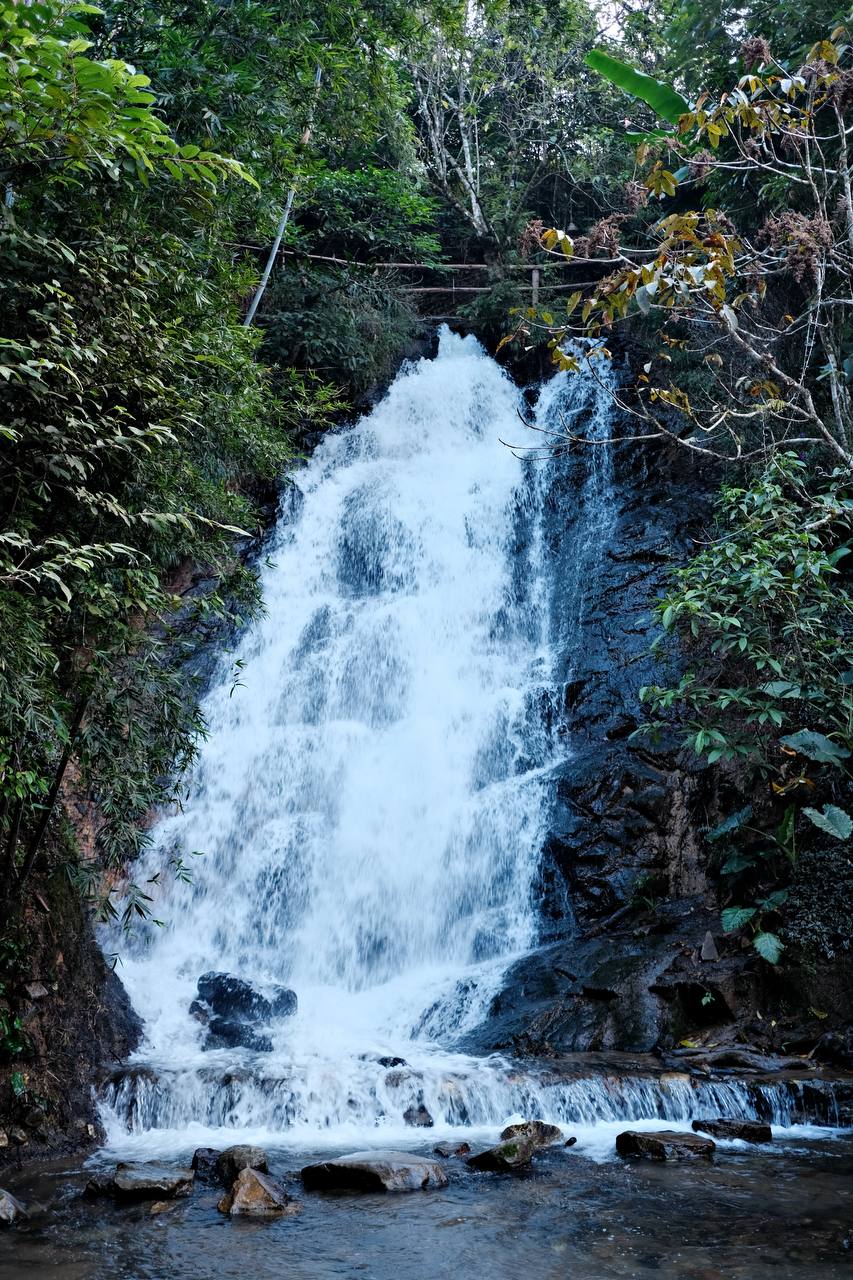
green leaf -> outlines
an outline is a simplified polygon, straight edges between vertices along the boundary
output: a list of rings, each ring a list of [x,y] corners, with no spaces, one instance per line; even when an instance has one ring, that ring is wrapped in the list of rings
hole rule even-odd
[[[756,863],[757,859],[755,855],[739,852],[730,856],[721,867],[721,873],[724,875],[734,875],[745,869],[753,867]]]
[[[724,932],[732,932],[742,927],[756,915],[756,907],[730,907],[722,911],[721,916],[722,925]]]
[[[840,840],[847,840],[853,833],[853,820],[846,811],[834,805],[826,804],[821,811],[808,807],[804,808],[803,812],[815,826]]]
[[[810,730],[802,730],[794,734],[785,736],[780,739],[781,743],[816,762],[836,764],[850,756],[850,751],[820,733]]]
[[[638,98],[647,103],[662,118],[673,124],[677,124],[680,116],[689,112],[689,103],[670,86],[640,71],[599,49],[593,49],[585,58],[585,64],[631,96]]]
[[[756,950],[765,960],[774,965],[778,964],[785,946],[779,937],[771,932],[758,932],[753,939],[753,945]]]
[[[713,842],[730,833],[740,828],[752,815],[752,805],[747,805],[742,809],[729,816],[716,826],[705,833],[706,840]]]

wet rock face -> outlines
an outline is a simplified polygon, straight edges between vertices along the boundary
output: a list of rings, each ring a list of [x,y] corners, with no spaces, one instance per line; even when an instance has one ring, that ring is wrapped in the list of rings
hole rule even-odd
[[[716,1144],[709,1138],[705,1138],[695,1133],[684,1133],[668,1130],[657,1132],[625,1131],[617,1136],[616,1147],[618,1154],[627,1157],[636,1157],[660,1161],[667,1161],[689,1159],[712,1159]]]
[[[0,1228],[9,1228],[26,1219],[28,1215],[25,1206],[10,1193],[0,1188]]]
[[[406,1125],[413,1127],[428,1128],[434,1126],[434,1120],[427,1108],[422,1104],[415,1106],[411,1106],[404,1111],[403,1115],[403,1119]]]
[[[691,1127],[695,1132],[709,1135],[716,1138],[731,1139],[738,1139],[755,1144],[772,1143],[773,1137],[770,1125],[755,1121],[720,1119],[694,1120]]]
[[[281,1183],[256,1168],[242,1168],[230,1189],[217,1205],[220,1212],[233,1216],[270,1217],[292,1216],[300,1211],[301,1206],[291,1198]]]
[[[562,1130],[558,1127],[539,1120],[533,1120],[507,1126],[500,1135],[502,1141],[521,1140],[539,1147],[548,1146],[563,1140]]]
[[[530,1164],[534,1153],[539,1145],[529,1139],[513,1138],[468,1158],[466,1162],[469,1167],[478,1171],[493,1172],[508,1172],[523,1168]]]
[[[853,1027],[849,1027],[841,1032],[830,1032],[823,1035],[818,1042],[813,1055],[817,1061],[849,1070],[853,1070]]]
[[[209,1148],[197,1148],[193,1155],[191,1165],[195,1175],[195,1180],[200,1183],[211,1184],[219,1181],[218,1162],[221,1154],[217,1149]]]
[[[470,1145],[466,1142],[443,1142],[435,1145],[433,1149],[434,1153],[444,1158],[461,1157],[470,1153]]]
[[[271,1038],[267,1035],[257,1032],[252,1026],[236,1019],[221,1017],[214,1017],[209,1022],[207,1035],[204,1042],[204,1049],[235,1048],[241,1047],[258,1052],[270,1052],[273,1046]]]
[[[226,1019],[254,1023],[267,1021],[272,1017],[289,1016],[296,1012],[297,998],[294,992],[282,986],[276,987],[270,997],[265,996],[246,980],[234,975],[220,972],[208,972],[198,979],[198,999],[208,1006],[212,1013]]]
[[[303,1185],[309,1190],[346,1190],[364,1192],[384,1192],[397,1193],[444,1187],[449,1182],[438,1161],[408,1153],[389,1151],[355,1153],[302,1168]]]
[[[109,1196],[120,1201],[161,1200],[189,1195],[193,1187],[194,1173],[191,1168],[173,1168],[153,1163],[137,1164],[119,1163],[112,1173],[97,1175],[90,1180],[86,1187],[86,1194],[90,1196]]]
[[[270,1052],[273,1046],[270,1036],[257,1030],[257,1025],[278,1018],[291,1016],[297,1011],[297,995],[291,990],[282,986],[274,987],[269,996],[262,994],[247,980],[231,974],[219,972],[208,972],[198,979],[198,999],[193,1000],[189,1007],[190,1016],[208,1028],[203,1049],[244,1048],[257,1052]]]
[[[246,1168],[252,1168],[264,1173],[268,1173],[268,1159],[267,1154],[263,1149],[247,1145],[235,1145],[224,1150],[218,1157],[216,1164],[216,1170],[221,1181],[227,1185],[231,1184],[242,1170]]]

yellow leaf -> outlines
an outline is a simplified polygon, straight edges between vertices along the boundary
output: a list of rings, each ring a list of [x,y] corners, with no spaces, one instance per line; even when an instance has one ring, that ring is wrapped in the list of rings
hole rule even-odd
[[[581,291],[576,291],[569,296],[566,305],[566,315],[570,317],[580,302],[582,297]]]

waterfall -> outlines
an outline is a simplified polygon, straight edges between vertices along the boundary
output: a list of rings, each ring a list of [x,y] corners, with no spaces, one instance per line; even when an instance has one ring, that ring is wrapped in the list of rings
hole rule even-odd
[[[268,545],[262,577],[266,613],[223,662],[203,707],[209,728],[182,811],[162,817],[137,880],[157,877],[155,914],[166,922],[124,956],[121,975],[146,1028],[142,1049],[104,1090],[105,1121],[114,1143],[133,1135],[154,1145],[224,1129],[301,1142],[405,1138],[404,1112],[425,1106],[437,1128],[499,1126],[516,1112],[568,1122],[685,1115],[696,1102],[694,1087],[596,1079],[548,1082],[499,1057],[473,1059],[455,1046],[482,1020],[510,962],[536,945],[539,925],[534,889],[548,818],[552,772],[572,748],[555,726],[554,671],[571,654],[613,523],[611,450],[593,446],[580,461],[574,520],[572,581],[559,583],[558,611],[543,514],[553,465],[524,459],[500,442],[523,437],[521,392],[475,342],[444,331],[437,357],[404,367],[381,404],[361,420],[327,436],[294,481]],[[213,970],[234,972],[264,991],[283,983],[297,992],[298,1012],[263,1027],[271,1048],[204,1049],[205,1028],[188,1013],[200,974]],[[534,413],[546,431],[568,426],[598,440],[609,435],[611,405],[601,374],[560,375],[545,385]],[[725,1115],[759,1105],[731,1092],[709,1100]],[[175,858],[193,866],[192,886],[176,883],[167,870]]]

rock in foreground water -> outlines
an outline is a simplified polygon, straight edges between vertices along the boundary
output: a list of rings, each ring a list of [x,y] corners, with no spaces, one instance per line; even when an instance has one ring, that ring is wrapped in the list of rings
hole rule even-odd
[[[435,1145],[433,1149],[434,1153],[444,1158],[457,1157],[461,1157],[469,1154],[471,1149],[467,1142],[442,1142]]]
[[[704,1138],[692,1132],[667,1131],[654,1132],[626,1131],[618,1135],[616,1141],[616,1151],[623,1156],[635,1156],[659,1161],[698,1158],[711,1159],[716,1145],[710,1138]]]
[[[692,1129],[697,1132],[701,1132],[717,1138],[732,1139],[737,1139],[756,1144],[768,1143],[772,1141],[772,1131],[770,1125],[762,1122],[743,1120],[735,1120],[719,1118],[694,1120],[692,1124]]]
[[[218,1157],[216,1164],[217,1171],[220,1178],[226,1185],[231,1185],[243,1169],[252,1168],[263,1173],[268,1173],[268,1161],[267,1154],[264,1149],[248,1145],[235,1145],[224,1150]]]
[[[191,1163],[197,1182],[214,1183],[219,1181],[218,1161],[221,1153],[216,1149],[204,1147],[195,1150]]]
[[[507,1126],[500,1135],[502,1141],[517,1139],[530,1143],[534,1146],[543,1147],[563,1140],[562,1130],[558,1127],[539,1120],[531,1120]]]
[[[270,1217],[297,1214],[302,1206],[290,1197],[282,1184],[256,1168],[245,1167],[239,1172],[230,1191],[219,1201],[218,1208],[220,1212],[234,1216]]]
[[[138,1164],[119,1163],[111,1174],[95,1175],[86,1185],[86,1194],[92,1196],[106,1195],[123,1201],[150,1200],[164,1200],[190,1194],[195,1174],[191,1168],[175,1168],[151,1162]]]
[[[28,1216],[25,1206],[7,1191],[0,1189],[0,1227],[11,1227]]]
[[[432,1159],[403,1152],[387,1151],[356,1152],[331,1160],[307,1166],[301,1170],[304,1186],[310,1190],[327,1190],[340,1189],[369,1192],[405,1192],[447,1186],[448,1180],[439,1163]]]
[[[533,1142],[520,1138],[513,1138],[467,1159],[466,1163],[473,1169],[493,1172],[510,1171],[522,1168],[529,1164],[537,1147]]]

